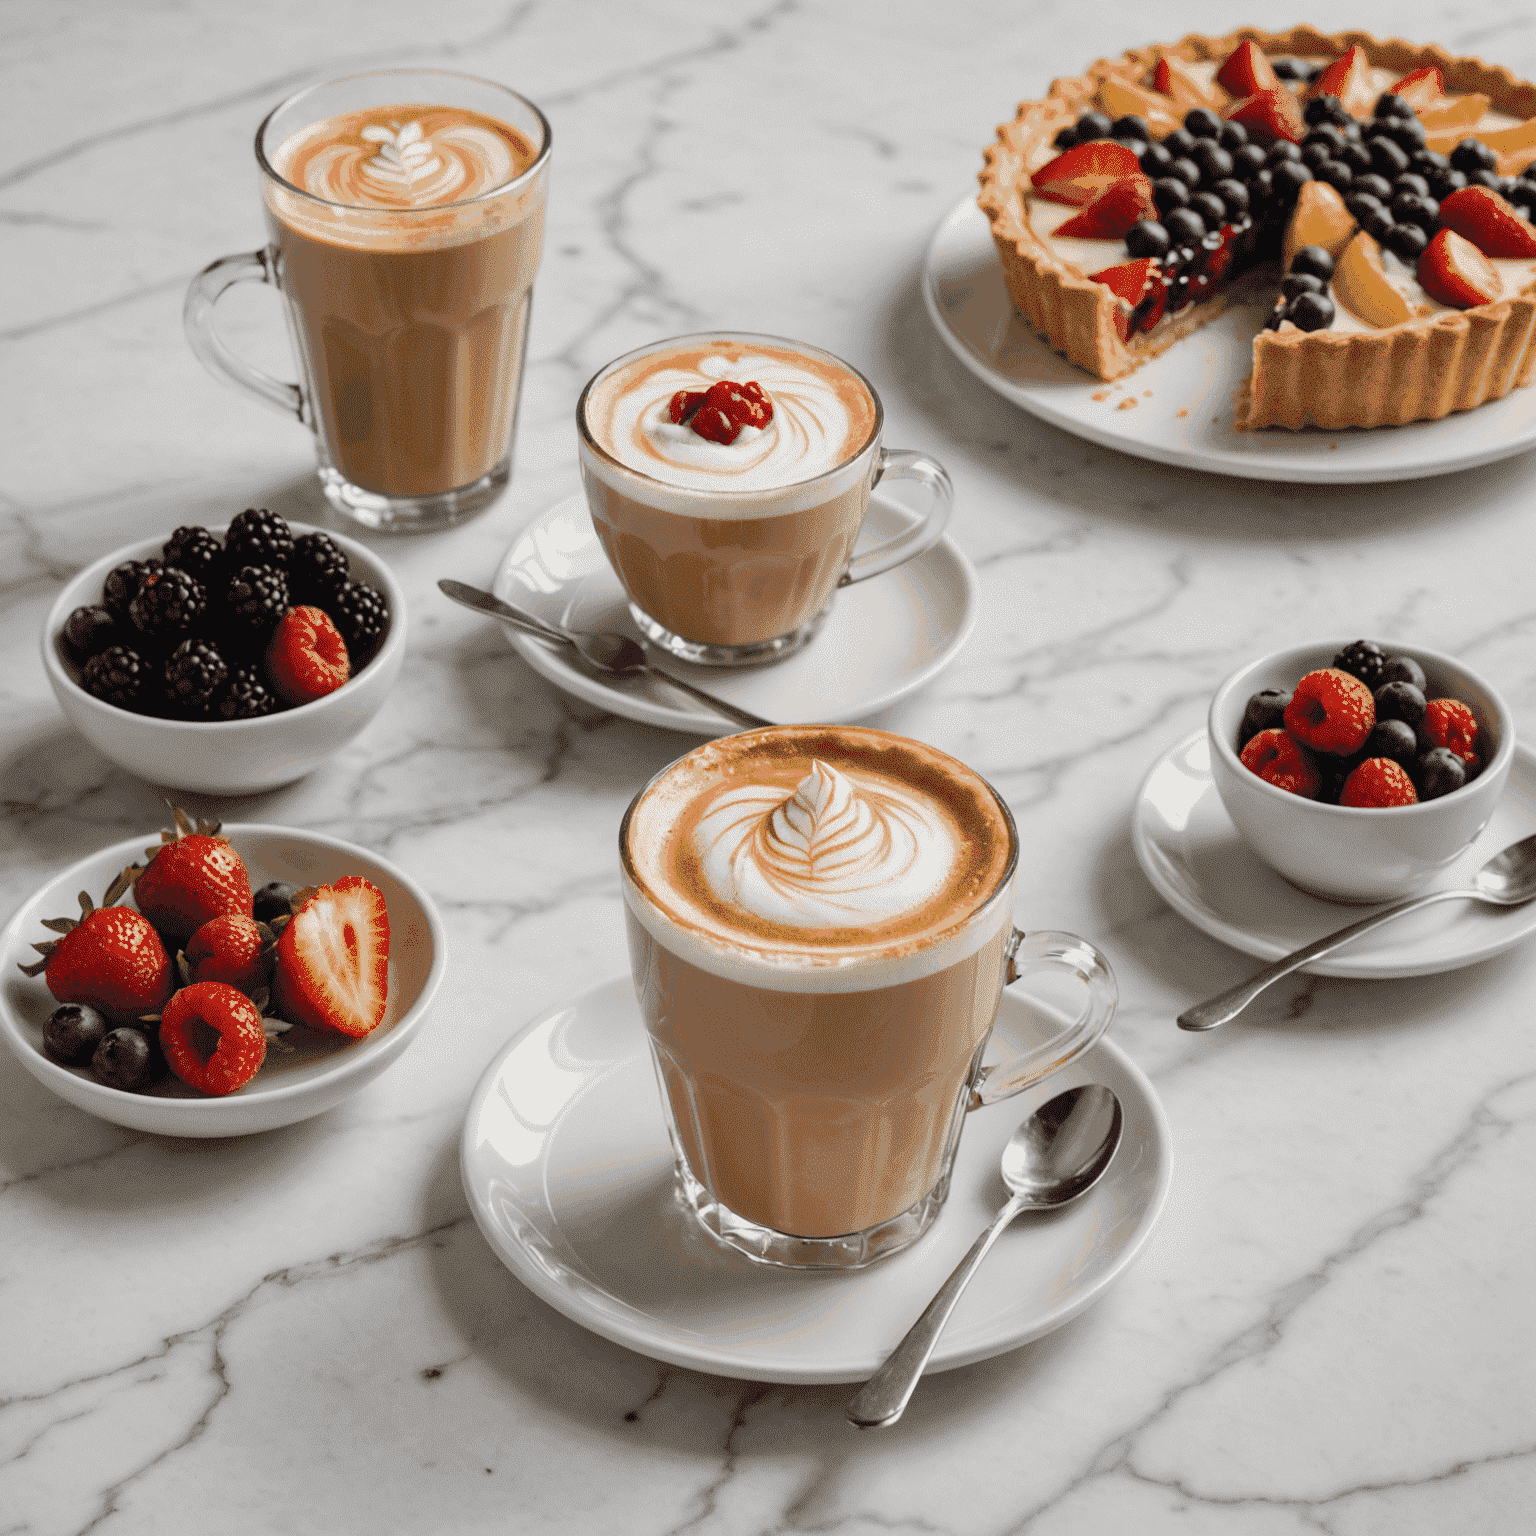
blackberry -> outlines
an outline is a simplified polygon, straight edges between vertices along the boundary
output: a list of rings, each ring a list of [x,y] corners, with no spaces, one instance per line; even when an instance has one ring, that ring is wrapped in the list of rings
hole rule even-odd
[[[294,550],[294,538],[286,521],[266,509],[250,508],[238,515],[230,524],[225,539],[225,548],[230,568],[236,570],[244,566],[267,565],[286,569]]]
[[[163,569],[163,560],[129,561],[113,569],[106,577],[103,588],[103,604],[119,623],[126,624],[129,617],[128,610],[145,577],[152,572]]]
[[[229,669],[217,647],[209,641],[189,638],[181,643],[173,653],[164,670],[164,683],[166,698],[173,712],[188,720],[208,720],[215,699],[228,681]]]
[[[129,614],[136,629],[151,640],[170,645],[176,643],[173,637],[185,634],[197,625],[207,608],[207,595],[201,583],[193,576],[179,568],[166,567],[147,575],[130,605]]]
[[[294,604],[312,604],[323,607],[329,596],[348,580],[349,566],[346,554],[329,535],[323,532],[313,532],[296,539],[288,568],[291,598]]]
[[[247,631],[266,631],[276,626],[291,604],[286,572],[280,568],[264,564],[247,564],[241,567],[230,583],[227,595],[227,612],[233,627]]]
[[[111,612],[102,605],[76,608],[64,623],[62,634],[65,648],[77,663],[82,663],[116,642],[119,636],[118,626]]]
[[[107,703],[123,709],[136,710],[150,702],[153,684],[151,670],[137,651],[118,644],[88,660],[83,668],[82,682],[87,692]]]
[[[327,608],[346,641],[355,669],[371,656],[388,627],[389,613],[384,595],[366,584],[348,581],[336,591]]]
[[[225,567],[225,554],[222,544],[207,528],[199,526],[184,526],[176,529],[163,548],[164,563],[185,571],[197,578],[207,590],[216,587]]]
[[[1360,639],[1351,643],[1335,656],[1332,663],[1333,667],[1356,677],[1374,692],[1381,686],[1385,658],[1380,648],[1375,642],[1365,639]]]
[[[237,669],[227,691],[213,707],[213,717],[220,720],[237,720],[259,718],[272,713],[277,706],[276,697],[262,680],[260,670],[254,666]]]

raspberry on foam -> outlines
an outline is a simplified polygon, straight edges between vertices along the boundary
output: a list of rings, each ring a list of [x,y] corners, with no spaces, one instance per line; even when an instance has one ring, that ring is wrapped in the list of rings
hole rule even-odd
[[[1418,795],[1410,778],[1401,765],[1386,757],[1368,758],[1349,775],[1342,789],[1339,802],[1341,806],[1360,808],[1387,808],[1418,803]]]
[[[1265,781],[1283,790],[1310,799],[1316,797],[1321,785],[1321,776],[1310,755],[1284,729],[1268,729],[1258,733],[1242,749],[1240,760],[1244,766]]]
[[[1446,748],[1468,763],[1477,761],[1479,728],[1471,710],[1465,703],[1453,698],[1438,698],[1428,702],[1421,726],[1422,730],[1435,747]]]
[[[1375,725],[1375,704],[1370,688],[1358,678],[1332,666],[1306,674],[1297,685],[1284,716],[1286,729],[1301,743],[1317,751],[1346,757],[1361,749]]]

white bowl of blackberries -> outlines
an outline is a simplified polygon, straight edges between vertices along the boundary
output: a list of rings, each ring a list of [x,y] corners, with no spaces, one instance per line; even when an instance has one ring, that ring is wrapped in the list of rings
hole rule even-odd
[[[1516,745],[1508,707],[1484,677],[1447,654],[1417,646],[1361,639],[1350,642],[1314,642],[1273,653],[1236,671],[1217,691],[1209,712],[1212,775],[1222,801],[1239,833],[1265,862],[1302,889],[1333,900],[1360,903],[1400,899],[1426,887],[1475,840],[1492,815],[1508,779]]]
[[[153,783],[212,794],[256,793],[298,779],[348,743],[376,714],[397,677],[404,657],[406,619],[403,593],[388,567],[366,547],[341,535],[290,523],[264,509],[247,509],[223,529],[189,526],[124,547],[77,574],[62,590],[46,621],[41,648],[50,683],[69,721],[106,757]]]

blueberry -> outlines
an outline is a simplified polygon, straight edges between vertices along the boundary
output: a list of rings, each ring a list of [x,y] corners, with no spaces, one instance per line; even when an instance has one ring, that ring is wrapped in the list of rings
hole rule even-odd
[[[1512,203],[1526,210],[1529,215],[1536,210],[1536,185],[1522,180],[1517,180],[1512,188],[1506,195]]]
[[[1303,150],[1314,144],[1322,144],[1333,154],[1342,150],[1346,142],[1343,132],[1333,123],[1321,123],[1310,130],[1302,140]]]
[[[1287,306],[1287,318],[1301,330],[1311,332],[1331,327],[1335,315],[1334,303],[1325,295],[1317,293],[1305,293],[1300,295]]]
[[[1233,153],[1249,144],[1248,132],[1241,123],[1234,121],[1227,121],[1223,123],[1219,138],[1219,142],[1222,147]]]
[[[1213,140],[1205,139],[1200,141],[1191,157],[1200,168],[1203,183],[1208,185],[1232,175],[1234,164],[1232,155]]]
[[[1163,223],[1172,241],[1181,244],[1197,244],[1207,232],[1204,220],[1192,207],[1176,207],[1165,215]]]
[[[1469,175],[1475,171],[1496,169],[1498,156],[1490,147],[1474,137],[1468,137],[1458,143],[1449,156],[1451,166]]]
[[[1426,229],[1434,229],[1438,224],[1439,206],[1435,200],[1409,192],[1400,192],[1395,195],[1391,204],[1391,212],[1395,222],[1407,224],[1416,224]]]
[[[1140,170],[1148,176],[1154,178],[1165,174],[1175,157],[1165,144],[1157,143],[1150,143],[1139,159]]]
[[[1448,156],[1426,149],[1415,151],[1411,156],[1411,164],[1417,170],[1427,175],[1433,170],[1445,170],[1451,168]]]
[[[1412,193],[1420,197],[1426,197],[1430,195],[1429,183],[1425,177],[1413,171],[1408,171],[1395,178],[1392,184],[1393,195],[1401,194],[1405,192]]]
[[[1211,190],[1225,206],[1227,218],[1237,218],[1248,210],[1250,202],[1249,189],[1242,181],[1229,177],[1215,182]]]
[[[1450,748],[1432,748],[1418,758],[1414,766],[1414,775],[1420,800],[1425,801],[1440,798],[1462,787],[1467,780],[1466,765]]]
[[[1392,720],[1405,722],[1410,728],[1416,729],[1424,717],[1426,708],[1425,693],[1411,682],[1394,680],[1382,684],[1374,693],[1377,720]]]
[[[1256,693],[1248,700],[1239,730],[1238,751],[1242,749],[1253,736],[1266,729],[1277,729],[1283,727],[1285,710],[1291,701],[1292,695],[1290,691],[1277,688],[1266,688]]]
[[[67,1003],[54,1010],[44,1025],[44,1049],[49,1057],[67,1066],[83,1066],[89,1061],[107,1032],[107,1022],[99,1011],[85,1004]]]
[[[1363,144],[1356,142],[1347,142],[1338,157],[1354,171],[1357,175],[1370,172],[1373,164],[1370,153]]]
[[[1406,767],[1412,764],[1417,756],[1417,740],[1415,729],[1400,719],[1392,718],[1384,719],[1378,718],[1364,749],[1366,757],[1385,757]]]
[[[1281,305],[1272,310],[1265,323],[1264,330],[1278,330],[1283,322],[1287,317],[1285,306]]]
[[[1289,270],[1293,272],[1310,273],[1325,280],[1331,279],[1334,273],[1334,260],[1324,248],[1316,245],[1308,245],[1297,250],[1292,259]]]
[[[1413,117],[1391,119],[1381,125],[1387,135],[1410,155],[1426,147],[1426,131],[1421,123]]]
[[[1111,126],[1111,136],[1118,140],[1135,139],[1148,143],[1151,139],[1151,131],[1146,119],[1136,114],[1127,114],[1116,119]]]
[[[1303,113],[1305,122],[1310,126],[1315,126],[1325,123],[1337,122],[1339,113],[1343,110],[1339,97],[1330,95],[1320,95],[1307,102]]]
[[[1442,201],[1456,191],[1465,188],[1469,183],[1467,175],[1457,168],[1432,171],[1428,177],[1432,194]]]
[[[1189,190],[1183,181],[1172,176],[1156,178],[1152,183],[1153,201],[1159,212],[1166,215],[1188,203]]]
[[[1358,224],[1365,228],[1368,218],[1380,218],[1385,214],[1385,210],[1379,198],[1370,194],[1353,190],[1345,198],[1345,207]]]
[[[1268,156],[1262,146],[1252,143],[1247,143],[1236,148],[1232,153],[1235,176],[1245,179],[1252,177],[1268,163]]]
[[[1385,92],[1378,98],[1372,115],[1377,119],[1397,117],[1409,117],[1414,115],[1413,109],[1404,97],[1394,92]]]
[[[1272,183],[1275,195],[1282,205],[1287,207],[1294,203],[1302,187],[1313,178],[1311,170],[1298,160],[1283,160],[1274,166]]]
[[[1307,143],[1301,148],[1301,161],[1315,171],[1331,161],[1333,154],[1331,146],[1321,143]]]
[[[1410,683],[1422,693],[1427,693],[1427,680],[1423,668],[1410,657],[1399,655],[1388,656],[1383,665],[1381,675],[1384,682],[1403,682]]]
[[[1195,136],[1185,129],[1181,128],[1167,135],[1162,142],[1174,157],[1191,155],[1198,141]]]
[[[1506,179],[1500,176],[1496,170],[1490,169],[1477,169],[1468,173],[1469,184],[1484,186],[1493,191],[1502,195],[1505,190]]]
[[[1149,146],[1148,142],[1140,139],[1118,138],[1113,141],[1140,159]]]
[[[1189,156],[1178,156],[1169,168],[1168,174],[1182,181],[1191,189],[1198,187],[1203,177],[1198,163]]]
[[[1226,206],[1221,196],[1212,191],[1197,191],[1190,196],[1187,210],[1200,215],[1208,230],[1217,230],[1226,221],[1227,213]]]
[[[1371,154],[1372,163],[1379,172],[1391,179],[1408,170],[1410,161],[1407,152],[1393,140],[1382,135],[1375,135],[1365,145]]]
[[[1266,151],[1266,158],[1271,165],[1276,165],[1282,161],[1297,161],[1301,159],[1300,146],[1288,140],[1278,140]]]
[[[1303,292],[1320,293],[1326,291],[1327,285],[1323,279],[1311,273],[1299,272],[1292,272],[1282,280],[1280,292],[1287,301],[1297,297]]]
[[[1197,138],[1218,139],[1222,131],[1223,121],[1214,111],[1204,107],[1197,107],[1189,112],[1185,117],[1183,125],[1186,131]]]
[[[1389,212],[1378,204],[1376,209],[1367,211],[1364,216],[1357,215],[1357,221],[1365,232],[1380,243],[1386,243],[1395,226]]]
[[[1272,67],[1277,77],[1282,80],[1296,80],[1303,77],[1303,69],[1294,59],[1286,58],[1272,60]]]
[[[147,1086],[158,1074],[158,1051],[143,1032],[135,1028],[121,1027],[112,1030],[104,1036],[91,1057],[91,1069],[97,1080],[110,1087],[131,1092],[138,1091]]]
[[[1104,113],[1097,111],[1089,111],[1079,116],[1076,125],[1079,143],[1084,143],[1094,140],[1107,138],[1111,135],[1112,124],[1111,119]]]
[[[1398,258],[1411,265],[1417,261],[1429,244],[1429,237],[1421,226],[1414,224],[1395,224],[1384,236],[1383,242]]]
[[[1075,125],[1069,125],[1059,130],[1052,141],[1055,148],[1062,151],[1075,147],[1079,141]]]
[[[1330,159],[1316,169],[1317,178],[1328,183],[1341,192],[1348,190],[1353,182],[1354,174],[1353,169],[1341,159]]]
[[[1387,178],[1377,174],[1364,174],[1356,177],[1353,190],[1357,192],[1369,194],[1385,204],[1389,202],[1393,193],[1393,185]]]
[[[287,882],[273,881],[264,886],[254,894],[253,903],[255,920],[270,924],[276,918],[289,916],[291,911],[291,900],[299,888]]]

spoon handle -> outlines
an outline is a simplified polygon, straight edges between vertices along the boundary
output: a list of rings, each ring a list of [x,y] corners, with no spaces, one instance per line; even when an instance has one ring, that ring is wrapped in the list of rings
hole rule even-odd
[[[669,685],[682,691],[705,705],[712,711],[744,727],[753,728],[771,725],[775,723],[728,702],[693,685],[648,662],[645,670]]]
[[[570,635],[505,602],[494,595],[453,579],[443,578],[436,583],[443,594],[462,606],[498,619],[535,636],[567,645],[574,643]]]
[[[1016,1196],[1001,1208],[891,1354],[845,1408],[846,1417],[858,1428],[884,1427],[896,1422],[901,1416],[959,1298],[1001,1232],[1027,1204],[1025,1198]]]
[[[1195,1005],[1177,1017],[1179,1028],[1191,1031],[1210,1030],[1232,1020],[1273,983],[1400,916],[1443,900],[1458,898],[1481,899],[1477,890],[1449,889],[1430,893],[1400,902],[1335,931],[1271,964],[1240,984],[1217,996]]]

